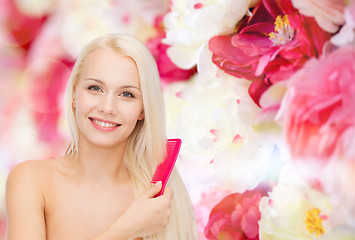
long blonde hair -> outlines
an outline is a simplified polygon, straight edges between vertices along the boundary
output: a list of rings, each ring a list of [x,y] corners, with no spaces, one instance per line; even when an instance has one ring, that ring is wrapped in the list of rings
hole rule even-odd
[[[126,34],[108,34],[95,39],[85,46],[80,53],[74,66],[66,88],[65,101],[66,112],[70,134],[70,144],[66,154],[78,154],[78,128],[72,103],[76,85],[79,79],[82,67],[85,63],[88,56],[94,51],[101,49],[111,49],[123,56],[127,56],[133,59],[137,66],[143,98],[144,119],[138,121],[135,128],[129,137],[126,146],[124,158],[125,164],[129,172],[134,188],[134,195],[137,196],[146,190],[150,187],[150,180],[156,167],[162,160],[165,154],[166,135],[165,122],[165,111],[164,98],[161,90],[159,75],[155,61],[150,52],[141,41],[131,36]],[[177,168],[172,173],[168,185],[174,190],[174,197],[171,203],[172,213],[169,223],[164,232],[145,238],[151,240],[172,240],[176,239],[181,240],[193,240],[197,239],[197,235],[196,224],[190,199],[182,180],[179,175]]]

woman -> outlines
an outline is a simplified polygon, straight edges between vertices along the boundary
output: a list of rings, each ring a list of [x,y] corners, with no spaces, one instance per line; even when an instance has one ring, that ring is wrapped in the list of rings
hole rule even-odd
[[[150,180],[157,165],[163,159],[166,139],[164,103],[156,64],[148,49],[137,39],[124,34],[116,35],[110,34],[94,40],[83,49],[75,64],[66,89],[66,110],[71,136],[71,142],[66,154],[56,159],[27,161],[16,166],[11,172],[8,178],[6,199],[8,218],[7,240],[45,239],[52,240],[58,239],[73,240],[145,239],[192,240],[197,239],[196,225],[190,200],[178,172],[174,170],[163,195],[159,197],[153,198],[161,190],[161,184],[151,185]]]

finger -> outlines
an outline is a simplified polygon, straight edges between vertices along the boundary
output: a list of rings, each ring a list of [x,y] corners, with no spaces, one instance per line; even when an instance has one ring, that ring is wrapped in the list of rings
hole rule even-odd
[[[162,182],[160,181],[158,182],[153,186],[146,191],[143,195],[147,198],[151,198],[155,196],[155,195],[159,193],[162,187]]]

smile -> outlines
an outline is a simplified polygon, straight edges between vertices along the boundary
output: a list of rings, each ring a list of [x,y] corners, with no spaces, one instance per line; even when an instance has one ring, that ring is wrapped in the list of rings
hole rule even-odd
[[[110,129],[115,128],[121,126],[121,124],[105,121],[92,118],[89,118],[93,123],[103,128],[107,128]]]

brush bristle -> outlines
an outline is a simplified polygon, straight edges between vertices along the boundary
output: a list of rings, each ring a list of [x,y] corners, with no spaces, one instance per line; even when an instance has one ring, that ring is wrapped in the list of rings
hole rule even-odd
[[[158,166],[154,173],[151,183],[155,183],[159,181],[163,182],[162,183],[162,188],[161,190],[155,197],[162,195],[164,191],[167,182],[169,178],[174,166],[182,143],[181,139],[168,139],[167,142],[166,147],[167,151],[167,155],[162,163],[158,165]]]

